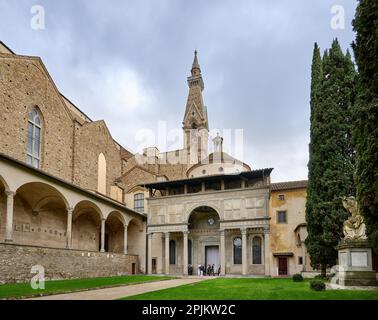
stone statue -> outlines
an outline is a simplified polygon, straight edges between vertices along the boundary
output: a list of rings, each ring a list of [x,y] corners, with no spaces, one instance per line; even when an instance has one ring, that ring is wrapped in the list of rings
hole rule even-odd
[[[366,226],[364,222],[363,218],[359,211],[358,204],[354,196],[350,196],[348,197],[342,197],[342,201],[344,208],[352,215],[344,222],[343,227],[344,239],[345,241],[356,240],[367,240],[366,231]]]

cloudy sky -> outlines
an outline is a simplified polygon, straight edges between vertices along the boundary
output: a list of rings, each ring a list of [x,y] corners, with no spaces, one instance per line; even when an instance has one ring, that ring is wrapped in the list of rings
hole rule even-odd
[[[127,1],[74,0],[56,1],[0,0],[0,39],[16,53],[41,57],[61,92],[94,120],[104,119],[115,139],[125,147],[135,152],[148,142],[140,142],[140,134],[147,129],[158,132],[159,121],[165,121],[169,135],[181,128],[188,90],[186,79],[190,72],[194,48],[199,50],[199,59],[205,84],[204,100],[207,105],[211,129],[230,129],[233,142],[235,129],[243,129],[244,145],[243,160],[254,168],[273,167],[272,181],[306,179],[308,162],[310,71],[313,45],[316,40],[323,49],[329,47],[333,38],[338,38],[344,50],[349,47],[355,37],[351,25],[356,5],[356,0],[191,0]],[[31,27],[33,5],[42,5],[45,13],[45,29],[39,30]],[[155,142],[162,151],[176,147],[174,143],[163,144],[161,137]],[[345,29],[339,17],[344,10]]]

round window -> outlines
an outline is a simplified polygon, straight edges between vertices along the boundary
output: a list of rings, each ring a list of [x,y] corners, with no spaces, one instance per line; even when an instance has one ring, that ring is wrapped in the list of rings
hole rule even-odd
[[[240,237],[236,237],[238,238],[234,238],[234,245],[238,247],[240,247],[242,245],[242,241]]]

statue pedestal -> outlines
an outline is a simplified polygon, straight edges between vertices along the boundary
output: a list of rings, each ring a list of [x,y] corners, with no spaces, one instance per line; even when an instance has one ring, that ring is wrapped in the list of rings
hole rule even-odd
[[[376,272],[372,268],[372,251],[367,241],[363,240],[352,240],[348,241],[342,241],[337,248],[338,252],[339,270],[337,276],[338,284],[344,286],[378,286],[378,282],[376,278]]]

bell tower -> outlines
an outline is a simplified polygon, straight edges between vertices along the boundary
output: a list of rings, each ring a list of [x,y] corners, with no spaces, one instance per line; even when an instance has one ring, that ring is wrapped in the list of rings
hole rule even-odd
[[[186,79],[189,87],[189,92],[187,100],[185,113],[183,121],[184,147],[187,154],[188,165],[192,165],[197,163],[208,156],[208,149],[209,127],[208,122],[207,109],[203,102],[202,92],[204,89],[204,84],[199,63],[198,64],[197,49],[194,53],[194,58],[191,70],[191,76]]]

